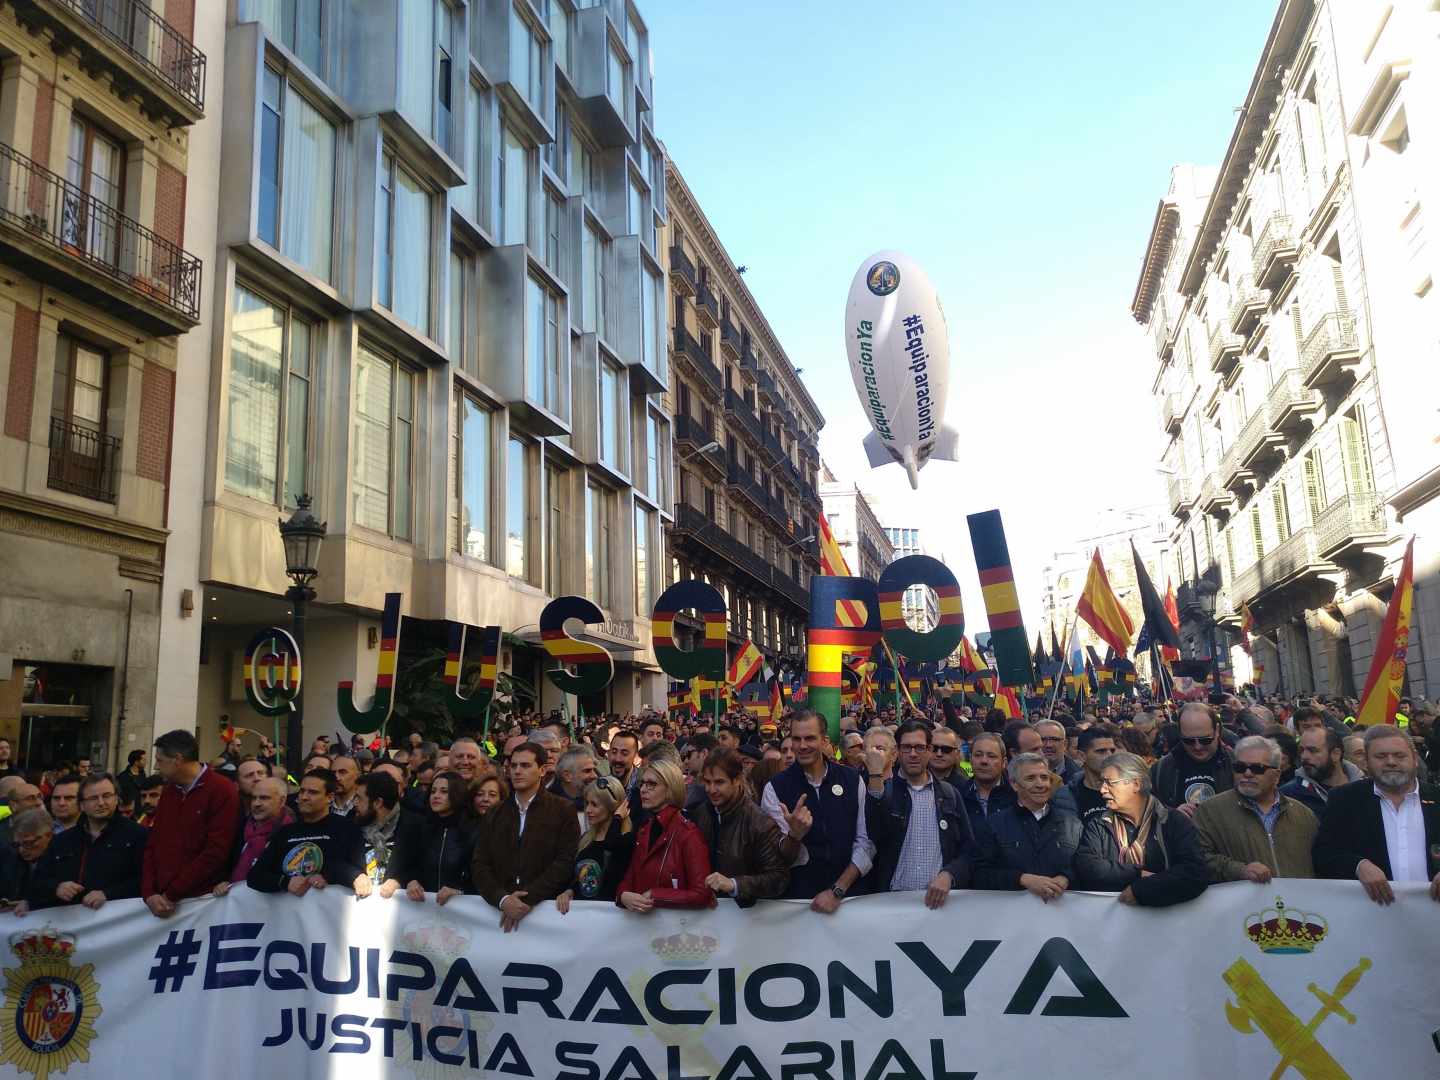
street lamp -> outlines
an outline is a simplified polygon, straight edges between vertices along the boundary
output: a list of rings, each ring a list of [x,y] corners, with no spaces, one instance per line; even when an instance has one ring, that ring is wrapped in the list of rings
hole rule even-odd
[[[1212,674],[1216,693],[1220,691],[1220,669],[1216,631],[1218,626],[1215,616],[1220,586],[1208,573],[1198,581],[1195,587],[1195,592],[1201,611],[1205,615],[1211,660]]]
[[[296,500],[296,508],[290,519],[278,522],[286,563],[286,572],[293,582],[285,595],[292,605],[293,617],[293,635],[303,663],[306,605],[317,596],[310,584],[317,575],[320,548],[328,527],[311,513],[311,496],[301,493]],[[302,758],[304,685],[302,668],[301,685],[296,695],[287,723],[287,768],[291,775],[298,775]]]

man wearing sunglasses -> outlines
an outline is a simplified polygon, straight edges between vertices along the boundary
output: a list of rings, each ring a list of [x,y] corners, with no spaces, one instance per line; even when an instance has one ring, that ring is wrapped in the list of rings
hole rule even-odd
[[[1153,794],[1165,805],[1192,817],[1199,804],[1233,787],[1232,758],[1222,745],[1220,726],[1209,706],[1192,701],[1183,707],[1179,718],[1180,736],[1179,745],[1155,763],[1152,769]]]
[[[1311,848],[1319,826],[1316,817],[1303,803],[1279,793],[1282,752],[1276,741],[1260,736],[1247,736],[1236,743],[1233,766],[1234,789],[1217,795],[1198,806],[1193,815],[1199,845],[1214,882],[1248,880],[1265,886],[1274,878],[1314,878]]]
[[[941,724],[935,728],[932,734],[929,774],[933,779],[953,784],[966,778],[960,769],[959,736],[952,728]]]

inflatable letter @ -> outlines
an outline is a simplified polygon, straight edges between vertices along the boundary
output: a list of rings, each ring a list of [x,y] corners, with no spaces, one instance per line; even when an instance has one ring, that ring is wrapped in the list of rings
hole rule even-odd
[[[348,730],[355,734],[369,734],[380,730],[391,716],[394,699],[394,681],[396,672],[402,620],[401,609],[403,593],[386,593],[382,619],[380,651],[378,660],[375,692],[370,706],[362,712],[354,706],[352,681],[342,681],[337,686],[337,708],[340,720]]]
[[[291,634],[283,629],[272,626],[256,634],[248,644],[243,660],[243,681],[246,698],[251,708],[262,717],[274,717],[291,712],[300,690],[302,674],[299,648]]]

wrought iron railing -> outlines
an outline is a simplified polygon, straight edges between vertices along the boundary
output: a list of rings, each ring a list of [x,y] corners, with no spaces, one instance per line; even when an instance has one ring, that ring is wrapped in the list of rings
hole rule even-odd
[[[191,40],[162,18],[144,0],[42,0],[46,4],[72,11],[96,27],[106,39],[125,52],[147,71],[159,79],[202,113],[205,103],[207,63],[205,55]],[[36,5],[38,0],[26,0],[29,5]]]
[[[116,482],[120,444],[119,438],[105,435],[94,429],[52,417],[50,425],[48,486],[53,489],[65,491],[101,501],[114,502],[116,498]]]
[[[41,242],[169,308],[194,323],[199,319],[201,264],[199,259],[5,144],[0,144],[0,219],[37,242]]]

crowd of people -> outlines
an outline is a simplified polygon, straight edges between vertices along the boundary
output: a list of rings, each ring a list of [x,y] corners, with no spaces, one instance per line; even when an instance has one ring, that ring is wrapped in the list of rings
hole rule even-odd
[[[443,747],[416,734],[399,744],[316,739],[296,776],[285,771],[282,749],[265,740],[248,756],[233,742],[219,760],[202,761],[194,734],[173,730],[154,742],[153,773],[138,750],[118,775],[95,771],[87,760],[64,772],[31,778],[13,767],[9,743],[0,742],[0,897],[14,912],[139,897],[156,917],[169,917],[186,898],[226,895],[235,885],[296,896],[335,886],[384,901],[446,904],[457,895],[481,895],[511,932],[539,905],[608,902],[634,913],[785,897],[830,914],[849,896],[898,891],[938,909],[959,889],[1026,891],[1053,903],[1071,889],[1115,893],[1121,903],[1160,908],[1192,901],[1212,883],[1318,877],[1354,881],[1379,905],[1395,902],[1393,883],[1423,882],[1440,902],[1440,789],[1427,781],[1440,758],[1433,706],[1403,701],[1397,723],[1357,730],[1344,701],[1228,699],[1211,704],[1126,701],[1016,720],[946,700],[923,712],[863,711],[844,716],[837,745],[816,712],[789,711],[778,727],[749,717],[606,716],[576,729],[557,716],[526,718],[485,740],[462,735]]]

